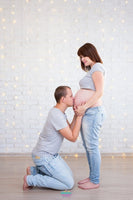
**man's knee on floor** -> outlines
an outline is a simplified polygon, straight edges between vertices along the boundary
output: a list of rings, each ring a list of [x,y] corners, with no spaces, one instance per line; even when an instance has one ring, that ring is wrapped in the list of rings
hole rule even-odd
[[[67,189],[72,189],[74,186],[74,180],[72,176],[71,179],[70,177],[66,183]]]

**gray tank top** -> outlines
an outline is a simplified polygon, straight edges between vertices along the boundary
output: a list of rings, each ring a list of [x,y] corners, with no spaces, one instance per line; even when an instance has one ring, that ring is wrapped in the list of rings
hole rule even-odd
[[[99,71],[103,73],[104,76],[105,74],[105,70],[103,66],[103,64],[99,63],[95,63],[91,69],[92,70],[88,71],[86,75],[80,80],[79,84],[81,89],[90,89],[95,91],[96,90],[95,87],[92,77],[92,74],[97,71]]]

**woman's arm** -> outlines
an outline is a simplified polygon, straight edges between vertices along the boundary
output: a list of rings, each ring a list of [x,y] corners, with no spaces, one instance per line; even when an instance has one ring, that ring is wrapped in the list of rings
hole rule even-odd
[[[78,114],[84,115],[83,114],[85,111],[87,109],[94,105],[98,100],[102,97],[104,88],[104,77],[102,72],[98,71],[97,71],[93,73],[92,76],[93,81],[96,89],[96,91],[92,96],[84,105],[80,106],[79,105],[76,109],[75,107],[75,112]]]

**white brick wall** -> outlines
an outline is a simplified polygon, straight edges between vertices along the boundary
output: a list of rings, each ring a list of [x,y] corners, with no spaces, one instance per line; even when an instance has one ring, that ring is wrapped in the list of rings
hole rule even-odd
[[[79,87],[78,83],[84,72],[81,70],[79,60],[76,54],[79,47],[87,42],[93,43],[97,48],[104,62],[107,73],[106,80],[104,102],[107,112],[107,118],[101,132],[99,144],[101,152],[106,153],[133,152],[133,125],[132,121],[133,107],[133,84],[132,79],[133,67],[133,59],[132,55],[133,51],[133,40],[132,38],[133,28],[132,24],[133,14],[132,10],[133,6],[133,0],[114,0],[110,1],[100,0],[27,0],[0,0],[0,142],[0,153],[21,152],[31,152],[36,142],[50,108],[55,103],[53,95],[55,88],[60,85],[70,85],[75,95]],[[69,153],[76,152],[84,152],[81,139],[80,136],[76,143],[65,141],[60,151]],[[69,119],[72,119],[73,112],[70,108],[67,113]]]

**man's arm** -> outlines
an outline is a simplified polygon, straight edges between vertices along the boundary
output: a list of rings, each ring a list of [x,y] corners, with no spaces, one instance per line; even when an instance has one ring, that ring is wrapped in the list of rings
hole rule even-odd
[[[68,127],[67,125],[67,127],[60,130],[59,131],[66,139],[70,141],[75,142],[79,134],[81,124],[82,116],[77,116],[75,114],[73,120],[71,124],[70,123]]]
[[[71,130],[73,130],[76,120],[77,115],[75,114],[71,123],[71,125],[67,119],[67,122]]]

